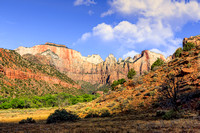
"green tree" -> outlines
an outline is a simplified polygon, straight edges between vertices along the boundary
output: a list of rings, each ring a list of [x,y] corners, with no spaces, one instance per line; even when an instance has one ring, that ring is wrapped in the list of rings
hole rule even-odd
[[[136,75],[136,71],[132,68],[131,68],[128,73],[127,75],[128,79],[134,79],[132,78]]]
[[[183,50],[181,47],[177,49],[175,53],[175,57],[180,57],[181,54]]]
[[[195,48],[195,45],[192,43],[189,42],[185,44],[183,48],[183,51],[189,51],[193,48]]]
[[[159,58],[152,64],[151,69],[152,71],[154,68],[155,67],[163,65],[165,62],[161,59]]]

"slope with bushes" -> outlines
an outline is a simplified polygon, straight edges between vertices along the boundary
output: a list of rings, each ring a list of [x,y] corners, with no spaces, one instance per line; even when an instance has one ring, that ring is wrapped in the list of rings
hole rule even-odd
[[[142,76],[136,77],[126,82],[119,86],[115,87],[114,91],[110,91],[105,95],[92,102],[89,103],[82,107],[77,110],[72,107],[69,108],[75,111],[80,115],[78,116],[84,117],[90,114],[90,116],[100,116],[105,111],[111,114],[117,114],[121,112],[127,112],[136,110],[139,111],[147,110],[170,109],[174,109],[175,105],[177,109],[192,110],[197,110],[199,105],[200,97],[200,46],[198,45],[193,46],[193,44],[190,49],[190,44],[183,46],[184,50],[178,53],[178,56],[171,61],[166,63],[159,64],[157,69],[154,69],[148,73],[144,73]],[[169,93],[169,95],[163,96],[164,92]]]
[[[46,94],[56,94],[62,92],[72,94],[74,95],[79,94],[79,95],[84,93],[80,86],[75,82],[64,74],[61,73],[53,67],[52,67],[48,65],[37,64],[29,61],[20,56],[19,54],[12,50],[0,49],[0,96],[7,98],[29,97],[36,96],[43,96]]]

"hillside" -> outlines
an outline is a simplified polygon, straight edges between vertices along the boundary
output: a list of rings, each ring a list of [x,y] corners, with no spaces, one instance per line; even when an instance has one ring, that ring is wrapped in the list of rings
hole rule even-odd
[[[31,96],[35,96],[35,95],[39,96],[47,94],[53,94],[61,92],[65,92],[71,94],[81,94],[83,93],[80,86],[66,75],[61,73],[53,67],[52,67],[48,65],[37,64],[29,61],[23,58],[17,53],[13,50],[0,49],[0,96],[3,96],[4,98],[9,97],[16,98],[14,97]]]
[[[114,91],[110,91],[105,95],[94,101],[88,104],[83,107],[74,107],[80,109],[75,111],[83,117],[89,114],[100,114],[106,111],[106,110],[112,114],[117,114],[121,112],[137,111],[165,109],[172,109],[174,105],[173,102],[175,102],[178,108],[185,110],[192,110],[199,109],[200,103],[199,104],[200,98],[200,47],[199,43],[193,43],[194,47],[190,50],[181,51],[176,58],[175,55],[177,52],[173,55],[173,59],[169,62],[153,70],[148,73],[146,73],[141,76],[137,76],[133,79],[126,82],[122,85],[118,85],[118,86],[114,88]],[[174,92],[173,87],[176,86],[175,89],[178,89],[175,101],[173,98]],[[198,40],[194,37],[189,39],[191,43],[191,40]],[[187,42],[182,44],[185,50]],[[72,107],[69,109],[74,110],[74,108]],[[169,89],[171,86],[171,92]],[[165,87],[168,86],[168,89]]]

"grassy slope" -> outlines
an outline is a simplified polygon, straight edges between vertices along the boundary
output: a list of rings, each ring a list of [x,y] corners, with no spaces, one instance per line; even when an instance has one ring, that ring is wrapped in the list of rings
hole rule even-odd
[[[28,79],[10,79],[5,76],[1,73],[0,78],[0,87],[1,87],[0,91],[0,95],[4,97],[10,97],[8,96],[14,97],[23,96],[44,95],[50,93],[55,93],[64,92],[75,95],[76,94],[81,94],[85,93],[82,90],[74,88],[68,88],[61,86],[63,85],[55,84],[50,84],[42,80]],[[32,73],[39,74],[43,74],[47,76],[54,77],[60,80],[69,84],[76,84],[74,81],[64,74],[60,73],[59,71],[48,65],[43,65],[34,63],[27,60],[21,57],[19,54],[12,50],[0,49],[0,65],[4,68],[11,68],[15,70],[19,70],[24,72],[28,72],[31,71]]]

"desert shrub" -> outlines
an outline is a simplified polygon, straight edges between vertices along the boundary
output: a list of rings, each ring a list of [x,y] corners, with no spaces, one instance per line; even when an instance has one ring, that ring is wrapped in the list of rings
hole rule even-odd
[[[179,48],[175,51],[175,57],[180,57],[181,54],[183,50],[181,47]]]
[[[24,119],[20,121],[19,120],[19,124],[32,123],[36,123],[36,121],[30,117],[31,118]]]
[[[99,117],[99,115],[96,110],[91,109],[85,117],[86,118],[92,118]]]
[[[165,62],[161,59],[159,58],[152,64],[151,69],[152,71],[154,68],[155,67],[163,65]]]
[[[188,63],[187,66],[187,68],[190,68],[191,67],[191,63]]]
[[[73,114],[72,114],[68,112],[64,109],[57,109],[59,110],[55,110],[55,112],[48,117],[47,120],[47,124],[60,122],[65,121],[74,121],[79,119],[79,117],[77,115]]]
[[[161,117],[165,115],[166,113],[166,111],[161,110],[157,110],[156,113],[156,117]]]
[[[131,68],[128,73],[127,75],[128,79],[134,79],[132,78],[136,75],[136,71],[132,68]]]
[[[195,45],[192,43],[189,42],[185,44],[183,48],[183,51],[189,51],[193,48],[195,48]]]
[[[110,110],[105,110],[101,113],[100,117],[110,117],[111,115],[109,111]]]
[[[180,118],[181,114],[176,111],[172,110],[170,110],[166,112],[162,117],[162,119],[167,120],[175,119]]]
[[[118,86],[117,85],[125,83],[126,81],[123,77],[121,80],[120,78],[117,82],[116,80],[114,81],[113,82],[111,86],[113,90],[114,88],[114,87]]]

